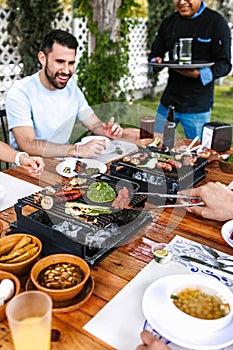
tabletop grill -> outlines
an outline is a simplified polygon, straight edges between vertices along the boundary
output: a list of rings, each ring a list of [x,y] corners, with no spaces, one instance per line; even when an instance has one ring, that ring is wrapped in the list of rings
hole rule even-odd
[[[113,161],[110,167],[110,173],[115,176],[120,177],[123,179],[133,180],[135,182],[139,185],[139,191],[147,192],[155,192],[173,194],[177,193],[178,190],[181,190],[186,188],[191,187],[205,177],[205,167],[208,161],[207,159],[202,158],[198,158],[193,166],[184,166],[180,169],[174,169],[170,172],[165,170],[155,168],[153,169],[145,168],[147,167],[142,168],[136,165],[133,165],[126,162],[122,159],[115,161]],[[148,153],[150,157],[146,160],[151,159],[150,154],[153,150],[149,149],[141,149],[140,151],[134,153]],[[161,156],[164,153],[160,152]]]
[[[34,194],[20,199],[15,205],[15,209],[17,216],[17,222],[13,224],[16,226],[12,232],[27,232],[35,235],[42,241],[43,247],[43,254],[47,255],[57,253],[68,253],[77,255],[83,258],[91,265],[95,264],[119,246],[125,243],[141,228],[151,220],[151,214],[142,210],[135,210],[135,208],[143,208],[146,200],[146,195],[136,195],[138,187],[136,183],[125,180],[123,181],[116,177],[105,175],[101,175],[96,179],[88,178],[88,183],[95,181],[106,181],[117,191],[118,188],[125,186],[132,191],[130,205],[133,209],[113,210],[111,214],[103,214],[96,217],[92,216],[90,221],[83,221],[73,217],[65,213],[65,203],[55,203],[52,209],[44,211],[40,205],[34,203]],[[35,207],[36,211],[28,215],[24,214],[27,205]],[[85,199],[80,199],[79,202],[83,201],[85,203]],[[40,193],[44,193],[43,189]],[[60,185],[58,183],[55,187]]]

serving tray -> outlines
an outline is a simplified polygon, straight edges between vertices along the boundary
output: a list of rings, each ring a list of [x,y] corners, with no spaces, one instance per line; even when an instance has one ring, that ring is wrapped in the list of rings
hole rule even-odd
[[[187,64],[177,63],[173,61],[164,61],[161,63],[152,63],[154,62],[147,63],[150,65],[157,68],[163,68],[167,67],[173,69],[192,69],[201,68],[210,67],[214,65],[214,62],[195,61],[194,60],[191,64],[185,63]]]

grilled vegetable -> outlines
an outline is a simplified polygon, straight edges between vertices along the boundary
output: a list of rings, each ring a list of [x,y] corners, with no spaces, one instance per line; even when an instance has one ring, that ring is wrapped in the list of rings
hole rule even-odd
[[[98,206],[83,204],[84,203],[79,203],[75,202],[77,203],[66,203],[65,207],[65,211],[67,214],[76,215],[74,216],[80,215],[84,215],[97,216],[101,214],[110,214],[111,212],[111,208],[107,207]]]
[[[48,210],[52,208],[54,203],[53,198],[49,196],[44,196],[41,201],[41,207],[46,210]]]

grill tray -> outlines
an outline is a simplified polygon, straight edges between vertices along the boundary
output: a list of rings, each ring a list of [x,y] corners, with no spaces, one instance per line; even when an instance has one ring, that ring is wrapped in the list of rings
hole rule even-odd
[[[16,230],[33,234],[42,240],[43,247],[42,254],[47,255],[57,253],[68,253],[77,255],[83,258],[91,265],[95,264],[119,246],[123,244],[148,222],[151,221],[151,214],[143,211],[130,209],[125,210],[115,210],[110,214],[100,215],[96,217],[91,217],[96,219],[96,222],[85,222],[75,218],[65,213],[65,203],[56,203],[51,210],[44,211],[41,206],[34,203],[34,194],[20,199],[15,205],[15,210],[17,215]],[[109,175],[99,175],[97,179],[87,178],[87,185],[94,181],[104,181],[109,183],[116,191],[120,188],[126,186],[129,190],[134,192],[138,190],[138,184]],[[146,196],[133,193],[130,204],[134,207],[144,207]],[[24,209],[27,205],[37,208],[35,212],[29,215],[24,215]],[[61,186],[61,184],[56,184],[54,188]],[[40,193],[44,193],[43,189]]]
[[[178,190],[181,190],[186,188],[191,187],[205,177],[205,167],[208,161],[207,159],[202,158],[198,158],[194,166],[184,166],[180,169],[173,169],[171,172],[160,169],[154,168],[156,169],[141,168],[123,161],[123,158],[112,162],[110,169],[110,174],[124,179],[132,180],[139,185],[139,191],[146,192],[155,192],[173,194],[177,193]],[[150,154],[153,150],[153,148],[149,148],[145,149],[141,149],[133,154],[142,153],[142,154],[147,153],[149,156],[145,163],[151,158]],[[159,152],[156,148],[155,152],[162,155],[165,153]],[[178,153],[172,153],[173,156]]]

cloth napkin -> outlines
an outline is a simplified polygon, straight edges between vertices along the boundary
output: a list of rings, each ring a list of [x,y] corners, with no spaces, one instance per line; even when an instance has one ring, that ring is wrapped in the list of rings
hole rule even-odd
[[[4,186],[6,190],[5,196],[1,199],[0,200],[0,211],[2,211],[8,208],[13,206],[17,201],[19,199],[41,190],[42,188],[38,186],[34,185],[30,183],[1,172],[0,173],[0,184]]]
[[[220,272],[216,270],[212,271],[204,267],[196,267],[192,264],[179,259],[179,254],[192,255],[199,254],[203,250],[198,243],[191,241],[177,235],[169,244],[174,248],[174,260],[166,264],[158,264],[153,260],[149,263],[103,308],[84,326],[84,329],[94,335],[114,348],[120,350],[135,350],[137,345],[141,344],[140,333],[145,325],[145,318],[142,309],[142,301],[143,295],[147,287],[156,280],[162,277],[174,274],[195,273],[204,274],[208,274],[212,276],[228,286],[233,292],[233,276],[229,274],[229,278],[221,276]],[[172,350],[185,349],[169,341],[160,337]],[[233,345],[224,349],[226,350],[233,350]]]

